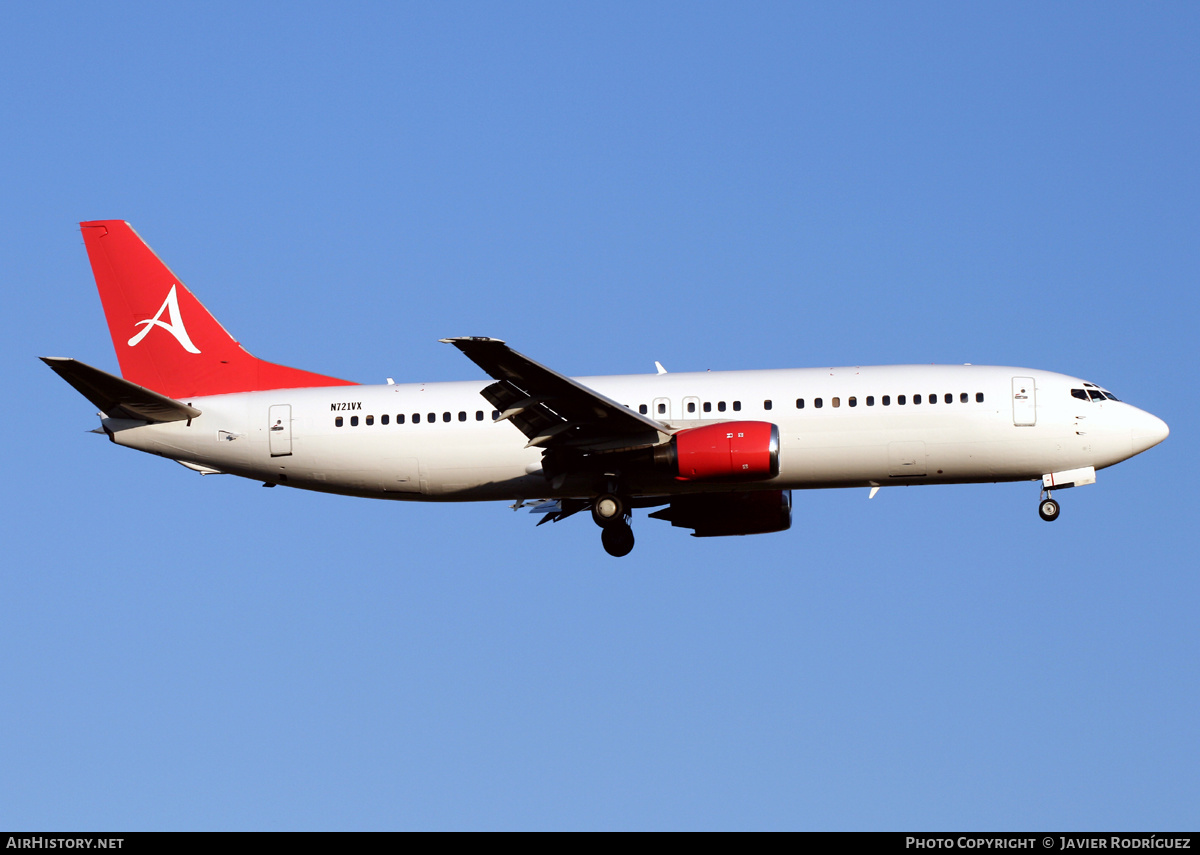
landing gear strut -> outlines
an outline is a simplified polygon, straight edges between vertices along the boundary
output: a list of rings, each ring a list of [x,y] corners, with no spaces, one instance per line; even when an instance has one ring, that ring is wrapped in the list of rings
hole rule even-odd
[[[623,557],[632,551],[635,541],[629,522],[630,514],[625,501],[615,493],[604,493],[597,497],[592,506],[593,519],[602,530],[602,544],[606,552],[615,557]]]
[[[1060,511],[1059,503],[1051,498],[1049,491],[1044,490],[1039,506],[1039,515],[1041,519],[1048,522],[1052,522],[1058,518]]]

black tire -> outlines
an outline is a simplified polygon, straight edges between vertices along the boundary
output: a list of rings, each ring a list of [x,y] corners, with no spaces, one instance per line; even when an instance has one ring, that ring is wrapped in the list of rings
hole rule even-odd
[[[631,552],[635,544],[635,539],[631,527],[623,523],[619,525],[610,525],[603,528],[601,537],[603,547],[608,554],[615,557],[623,557]]]
[[[592,506],[592,512],[593,518],[597,525],[603,528],[624,523],[626,512],[626,507],[624,501],[616,495],[610,494],[602,494],[595,499]]]
[[[1039,515],[1044,521],[1051,522],[1058,518],[1060,511],[1060,507],[1057,501],[1048,498],[1041,501],[1039,508]]]

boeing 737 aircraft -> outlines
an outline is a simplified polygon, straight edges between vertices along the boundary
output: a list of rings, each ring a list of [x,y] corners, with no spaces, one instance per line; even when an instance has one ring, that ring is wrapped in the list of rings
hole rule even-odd
[[[589,509],[610,555],[626,556],[635,544],[630,524],[633,508],[661,508],[650,515],[704,537],[777,532],[791,525],[792,489],[884,486],[1040,480],[1040,516],[1050,522],[1060,515],[1055,490],[1095,483],[1095,472],[1148,449],[1167,438],[1168,425],[1092,383],[1053,372],[1011,367],[917,365],[691,373],[568,378],[511,349],[503,340],[481,337],[444,338],[489,375],[492,381],[365,385],[266,362],[244,350],[124,221],[93,221],[80,224],[122,373],[120,378],[70,358],[42,359],[100,410],[101,429],[114,443],[169,458],[201,474],[227,473],[279,485],[346,495],[412,501],[508,500],[542,514],[539,525]]]

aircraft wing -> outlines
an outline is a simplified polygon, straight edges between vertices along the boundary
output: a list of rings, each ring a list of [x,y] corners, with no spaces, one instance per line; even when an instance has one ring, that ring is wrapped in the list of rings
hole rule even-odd
[[[652,446],[665,440],[671,433],[663,424],[637,412],[513,350],[502,340],[480,337],[461,337],[440,340],[455,346],[496,381],[480,393],[500,412],[499,420],[509,419],[528,439],[527,447],[589,451],[630,449]]]
[[[40,357],[46,364],[108,417],[133,419],[159,423],[192,419],[200,415],[200,410],[71,358],[55,357]]]

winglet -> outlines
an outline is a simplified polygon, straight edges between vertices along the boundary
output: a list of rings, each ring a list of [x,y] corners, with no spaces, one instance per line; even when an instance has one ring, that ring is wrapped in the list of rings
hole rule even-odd
[[[459,343],[484,342],[499,344],[505,344],[505,340],[482,336],[465,336],[461,337],[452,337],[439,339],[439,343],[445,343],[459,346]]]

